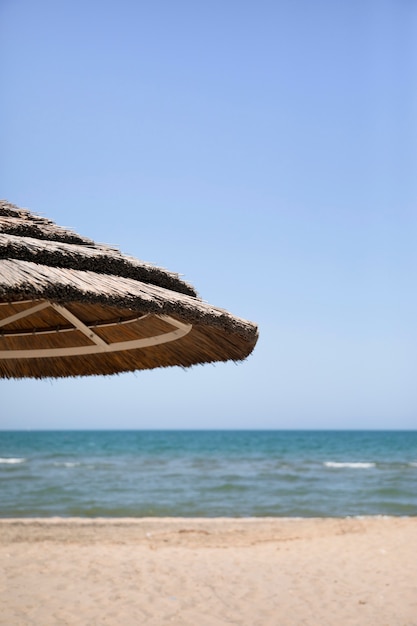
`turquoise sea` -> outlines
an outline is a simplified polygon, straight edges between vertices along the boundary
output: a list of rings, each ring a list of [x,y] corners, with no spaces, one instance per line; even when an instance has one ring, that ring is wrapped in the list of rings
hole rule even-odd
[[[0,431],[0,517],[67,516],[96,517],[188,516],[192,517],[293,516],[301,517],[378,515],[417,516],[417,432],[347,431],[44,431],[19,432]]]

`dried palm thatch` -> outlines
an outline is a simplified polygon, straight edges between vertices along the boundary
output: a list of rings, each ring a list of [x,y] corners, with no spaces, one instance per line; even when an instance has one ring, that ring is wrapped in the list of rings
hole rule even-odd
[[[107,374],[175,365],[186,367],[200,363],[244,359],[252,352],[257,340],[257,328],[255,324],[233,316],[225,310],[211,306],[201,300],[192,287],[175,274],[123,254],[115,248],[96,243],[58,226],[54,222],[0,200],[0,378],[36,378]]]

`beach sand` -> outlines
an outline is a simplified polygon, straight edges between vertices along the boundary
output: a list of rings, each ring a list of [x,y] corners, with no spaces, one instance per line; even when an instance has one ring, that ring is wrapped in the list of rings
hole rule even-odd
[[[151,625],[200,626],[240,625],[249,626],[348,626],[417,626],[417,518],[370,517],[342,519],[125,519],[94,519],[0,520],[0,624],[10,626],[36,625],[125,626]]]

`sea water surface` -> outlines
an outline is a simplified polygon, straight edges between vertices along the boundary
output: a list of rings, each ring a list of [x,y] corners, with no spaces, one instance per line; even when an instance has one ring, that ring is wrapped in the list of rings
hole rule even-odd
[[[417,431],[83,431],[46,431],[20,432],[0,431],[0,517],[47,517],[51,516],[112,517],[172,516],[193,517],[230,517],[269,516],[302,517],[378,515],[417,516]]]

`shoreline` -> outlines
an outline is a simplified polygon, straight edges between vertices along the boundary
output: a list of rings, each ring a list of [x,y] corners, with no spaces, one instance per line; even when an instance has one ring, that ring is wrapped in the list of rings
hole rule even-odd
[[[299,540],[310,540],[348,535],[368,535],[380,531],[399,532],[403,529],[416,532],[416,546],[417,544],[417,517],[374,515],[372,516],[303,518],[299,517],[248,517],[242,518],[220,517],[209,518],[197,517],[102,518],[65,517],[37,518],[0,518],[0,546],[11,542],[31,543],[41,541],[59,543],[78,543],[82,545],[102,543],[143,545],[157,547],[198,545],[198,547],[226,547]]]
[[[160,626],[167,623],[177,626],[219,626],[229,624],[244,626],[323,626],[336,624],[358,626],[417,626],[417,565],[414,548],[417,543],[417,517],[367,516],[339,518],[0,518],[1,599],[0,624],[19,626],[31,624],[81,626],[88,624]]]

